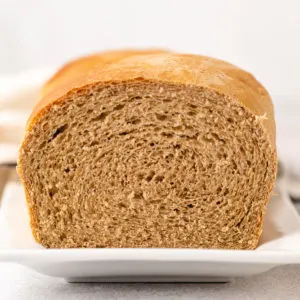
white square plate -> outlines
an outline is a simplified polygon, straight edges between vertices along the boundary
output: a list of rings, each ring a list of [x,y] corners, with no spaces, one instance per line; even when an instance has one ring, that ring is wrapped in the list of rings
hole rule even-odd
[[[22,187],[17,183],[10,182],[5,188],[0,211],[0,261],[7,262],[15,262],[47,275],[57,277],[62,277],[71,282],[96,281],[103,282],[113,282],[117,281],[128,282],[152,282],[177,282],[190,282],[227,281],[236,276],[246,276],[264,272],[276,266],[294,263],[300,263],[300,220],[296,211],[283,191],[277,188],[269,204],[264,224],[264,232],[258,248],[253,251],[221,250],[189,249],[45,249],[35,243],[30,231],[27,209]]]

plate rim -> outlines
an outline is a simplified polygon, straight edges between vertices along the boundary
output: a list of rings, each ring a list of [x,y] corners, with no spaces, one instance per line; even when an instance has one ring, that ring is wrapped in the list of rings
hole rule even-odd
[[[104,262],[121,261],[119,262],[132,261],[158,261],[165,262],[170,261],[220,263],[235,263],[258,264],[273,264],[277,265],[294,264],[300,264],[300,251],[269,250],[265,251],[261,250],[230,250],[208,249],[190,249],[148,248],[97,248],[93,249],[87,248],[81,248],[77,249],[20,249],[0,250],[0,262],[27,262],[31,261],[60,262],[89,262],[93,261]]]

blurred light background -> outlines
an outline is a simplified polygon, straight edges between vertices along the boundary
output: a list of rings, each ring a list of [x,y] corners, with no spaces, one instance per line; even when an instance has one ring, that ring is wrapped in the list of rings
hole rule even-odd
[[[294,0],[202,0],[195,1],[157,0],[144,1],[135,0],[87,0],[83,1],[59,0],[44,1],[40,0],[0,0],[0,77],[8,76],[34,69],[57,66],[74,57],[112,48],[153,47],[169,48],[176,51],[203,54],[227,60],[253,73],[266,87],[274,99],[276,110],[279,152],[283,159],[289,161],[290,165],[297,165],[300,153],[300,107],[299,103],[300,87],[300,1]]]

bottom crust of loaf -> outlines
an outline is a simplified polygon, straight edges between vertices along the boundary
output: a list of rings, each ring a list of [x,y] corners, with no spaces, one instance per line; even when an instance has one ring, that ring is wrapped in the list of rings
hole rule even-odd
[[[19,170],[25,185],[33,233],[37,241],[46,247],[57,248],[90,247],[151,247],[186,248],[255,249],[262,229],[262,220],[275,175],[276,159],[260,119],[238,103],[214,91],[203,88],[174,84],[137,81],[117,84],[97,84],[70,93],[62,100],[46,108],[27,134],[20,154]]]

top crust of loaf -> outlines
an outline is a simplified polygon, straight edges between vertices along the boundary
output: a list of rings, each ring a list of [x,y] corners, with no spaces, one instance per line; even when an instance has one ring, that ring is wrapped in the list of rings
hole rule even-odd
[[[247,109],[261,119],[262,124],[266,131],[273,149],[275,150],[275,127],[273,106],[269,95],[263,86],[249,73],[244,71],[233,65],[223,61],[203,56],[187,54],[179,54],[168,52],[161,50],[128,50],[124,51],[112,51],[86,57],[74,61],[66,65],[52,78],[48,82],[43,88],[39,102],[37,103],[27,124],[27,131],[31,127],[47,107],[53,104],[57,101],[63,100],[66,95],[70,93],[90,85],[98,83],[113,83],[131,81],[145,81],[176,83],[202,87],[211,89],[219,93],[224,95],[234,101],[238,101]]]
[[[60,84],[66,80],[68,81],[70,76],[74,76],[78,72],[85,74],[85,72],[89,72],[91,68],[97,68],[107,64],[115,63],[122,59],[132,56],[151,54],[161,54],[167,52],[163,50],[153,49],[146,50],[118,50],[105,52],[101,54],[96,54],[83,57],[70,62],[64,65],[44,86],[42,90],[42,95],[47,94],[53,87],[55,90],[57,82],[61,80]]]

